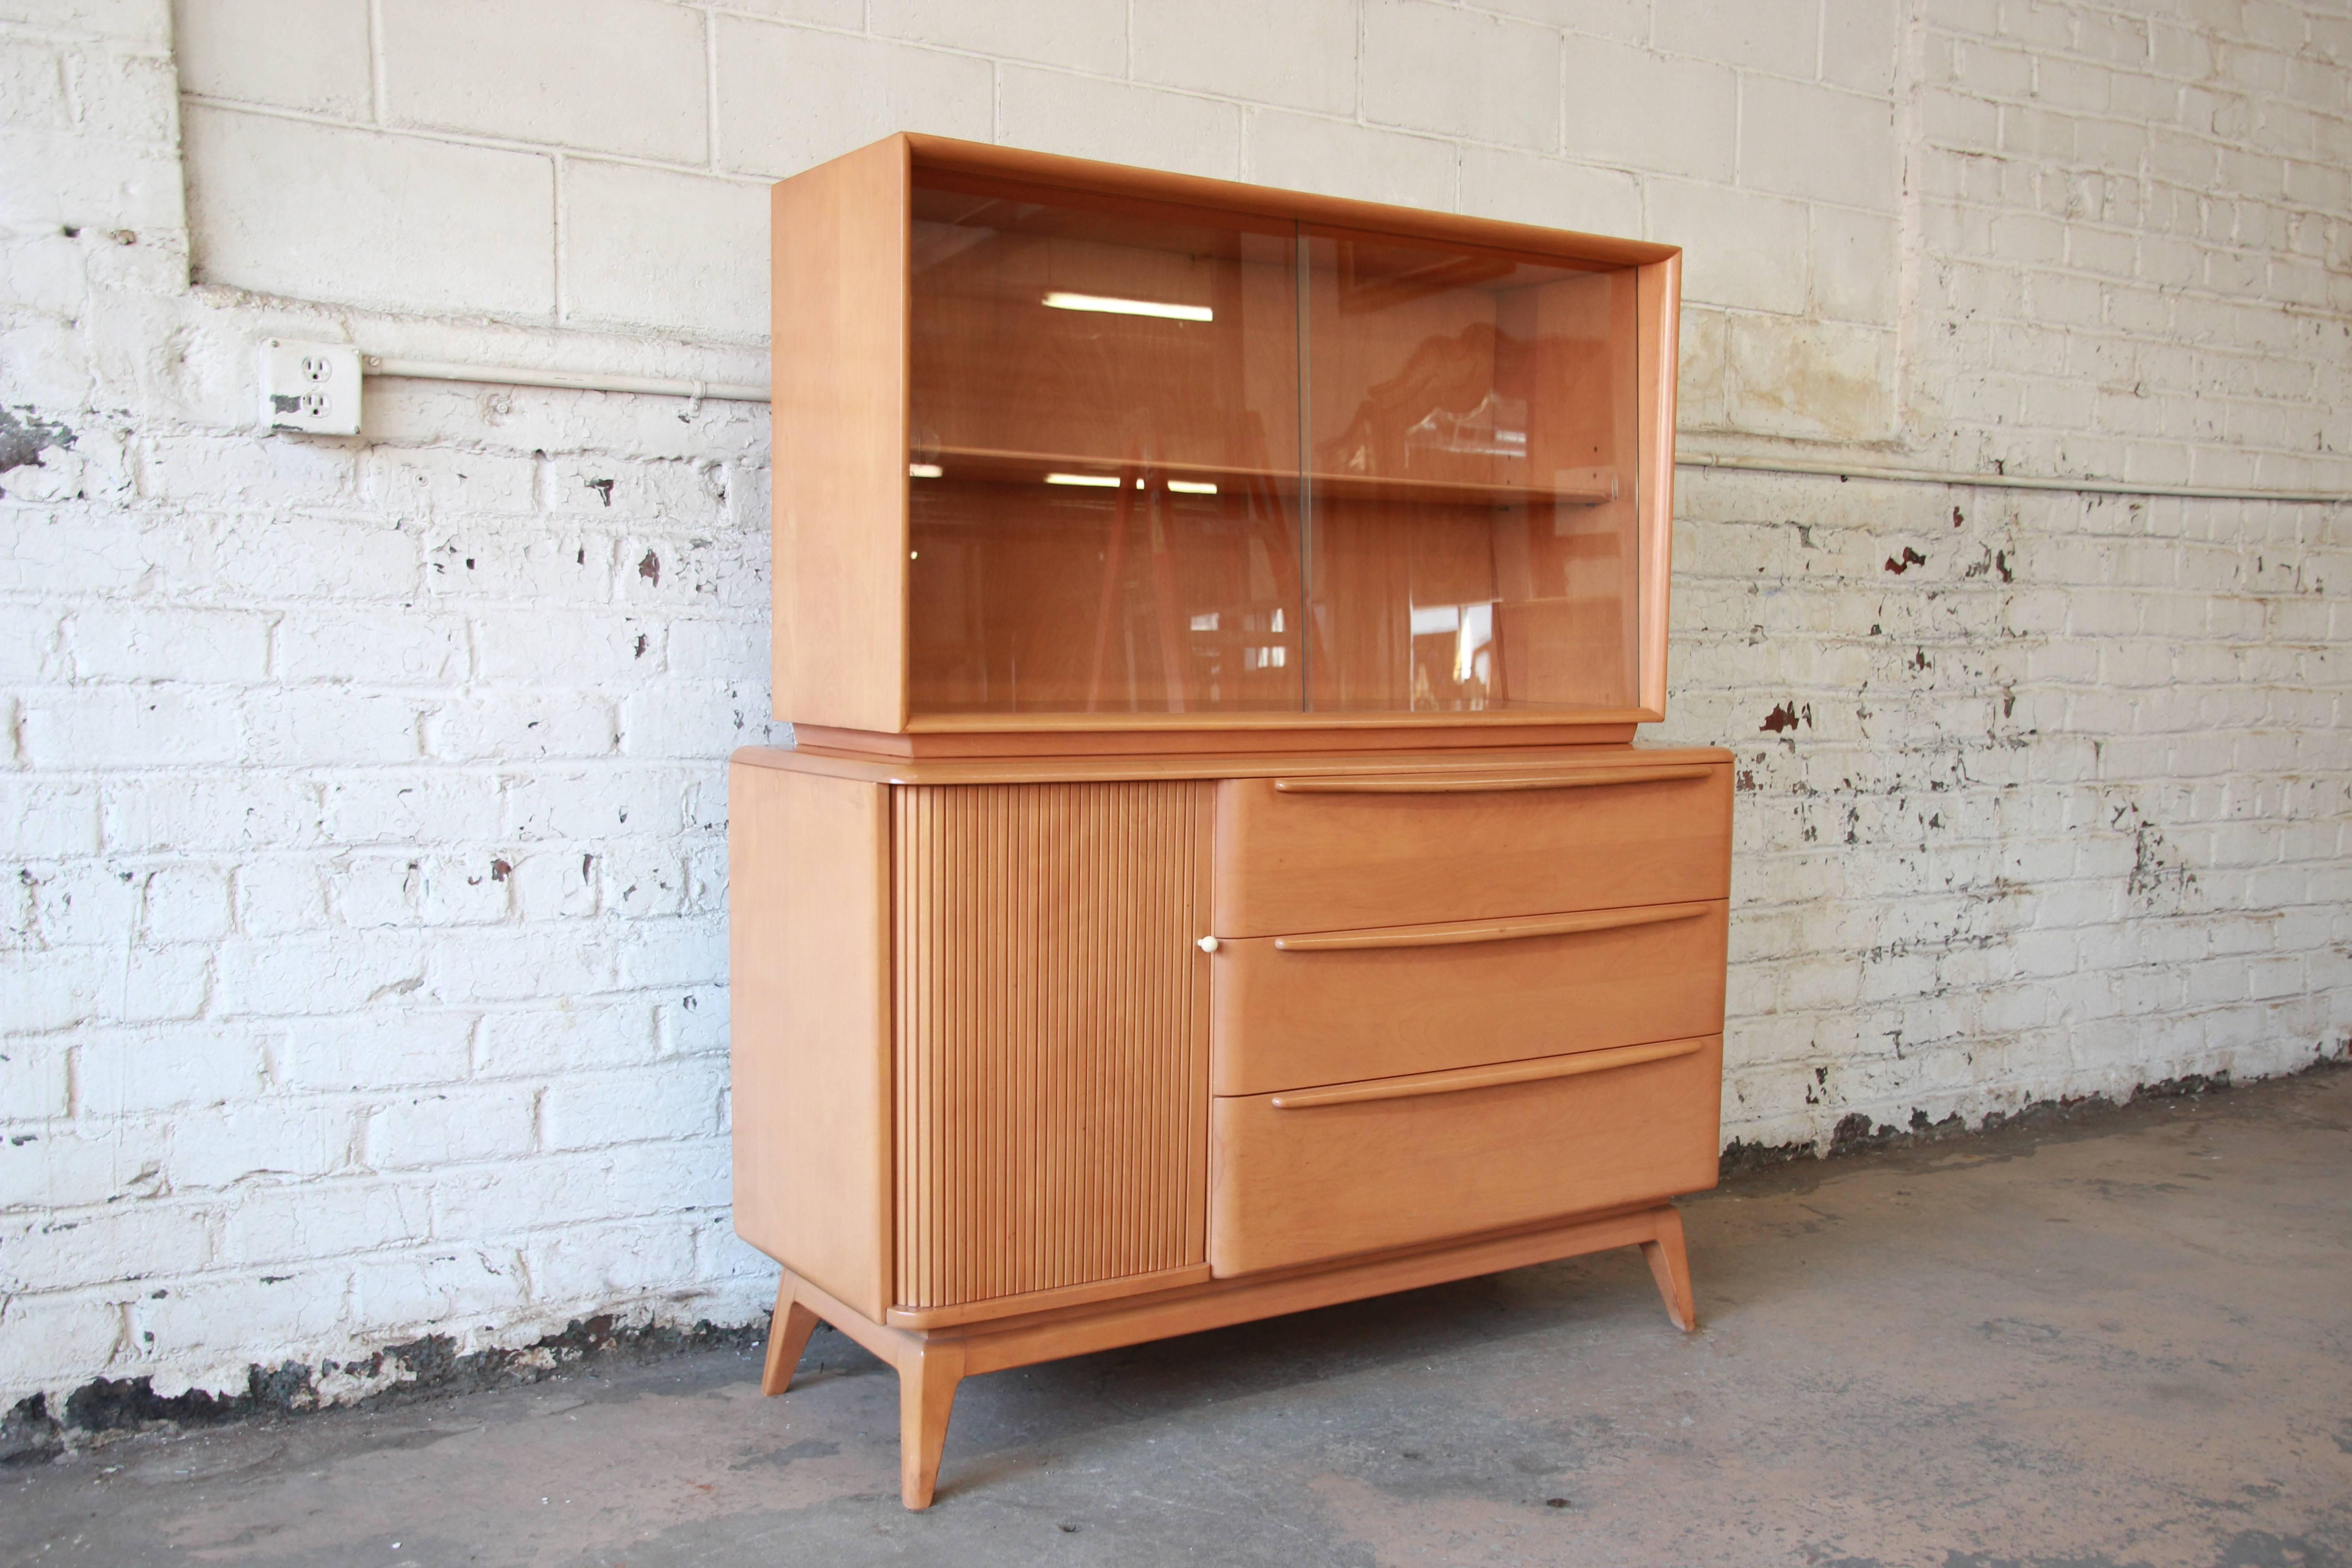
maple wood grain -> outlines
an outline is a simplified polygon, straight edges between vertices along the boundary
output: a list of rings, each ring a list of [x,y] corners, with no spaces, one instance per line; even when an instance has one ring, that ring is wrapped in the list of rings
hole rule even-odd
[[[1295,1110],[1276,1108],[1272,1096],[1219,1097],[1212,1110],[1210,1264],[1220,1279],[1444,1239],[1467,1232],[1664,1199],[1713,1185],[1718,1149],[1721,1037],[1711,1036],[1698,1050],[1592,1073],[1433,1095],[1349,1101]]]
[[[773,186],[772,258],[773,700],[778,716],[879,732],[903,730],[907,713],[907,384],[908,170],[906,145],[894,137],[826,163]]]
[[[1218,1095],[1255,1094],[1555,1056],[1717,1033],[1723,1025],[1728,906],[1718,900],[1508,921],[1474,922],[1278,938],[1222,938],[1213,960],[1213,1082]],[[1448,941],[1470,931],[1528,931],[1489,941]]]
[[[740,1237],[875,1318],[887,1306],[891,1257],[891,1030],[887,790],[856,781],[738,764],[730,769],[730,900],[733,1219]]]
[[[1214,934],[1223,939],[1727,898],[1732,783],[1729,764],[1678,763],[1643,774],[1627,754],[1592,747],[1589,760],[1551,773],[1493,763],[1476,771],[1425,765],[1388,775],[1369,769],[1317,787],[1282,789],[1279,779],[1232,778],[1220,786]],[[1580,784],[1581,767],[1600,769],[1609,783]]]

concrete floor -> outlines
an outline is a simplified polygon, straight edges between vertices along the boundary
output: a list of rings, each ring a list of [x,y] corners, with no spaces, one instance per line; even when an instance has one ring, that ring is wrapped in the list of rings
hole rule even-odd
[[[1668,1327],[1637,1253],[1627,1251],[968,1382],[958,1399],[937,1507],[918,1516],[898,1507],[893,1378],[839,1336],[821,1331],[792,1396],[762,1402],[753,1357],[724,1352],[583,1372],[528,1388],[125,1442],[0,1478],[0,1562],[13,1563],[461,1564],[1257,1563],[1932,1564],[1938,1568],[2327,1568],[2352,1563],[2352,1072],[2329,1071],[2193,1101],[2150,1102],[2075,1122],[1765,1172],[1686,1205],[1703,1329],[1687,1339]]]

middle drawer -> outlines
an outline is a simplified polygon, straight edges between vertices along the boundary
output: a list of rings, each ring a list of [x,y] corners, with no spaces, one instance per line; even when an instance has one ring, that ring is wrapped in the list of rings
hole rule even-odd
[[[1714,900],[1425,926],[1223,940],[1213,963],[1212,1093],[1245,1096],[1719,1033],[1725,1007],[1727,901]]]

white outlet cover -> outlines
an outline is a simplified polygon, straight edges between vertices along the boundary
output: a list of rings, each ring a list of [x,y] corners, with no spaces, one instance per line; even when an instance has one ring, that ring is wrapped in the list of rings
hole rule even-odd
[[[362,404],[361,356],[353,345],[269,339],[262,344],[261,402],[263,428],[318,434],[355,435],[360,430]]]

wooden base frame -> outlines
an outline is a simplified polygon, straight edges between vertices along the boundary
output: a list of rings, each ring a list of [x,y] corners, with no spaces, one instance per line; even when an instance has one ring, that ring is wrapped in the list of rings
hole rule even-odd
[[[1571,1222],[1475,1238],[1436,1248],[1200,1283],[1023,1315],[930,1329],[898,1328],[877,1323],[786,1267],[782,1277],[761,1388],[766,1395],[784,1394],[816,1323],[828,1322],[897,1371],[900,1384],[901,1497],[909,1510],[930,1506],[954,1396],[962,1378],[1627,1246],[1641,1247],[1674,1323],[1686,1332],[1697,1326],[1681,1217],[1671,1204],[1579,1218]]]

